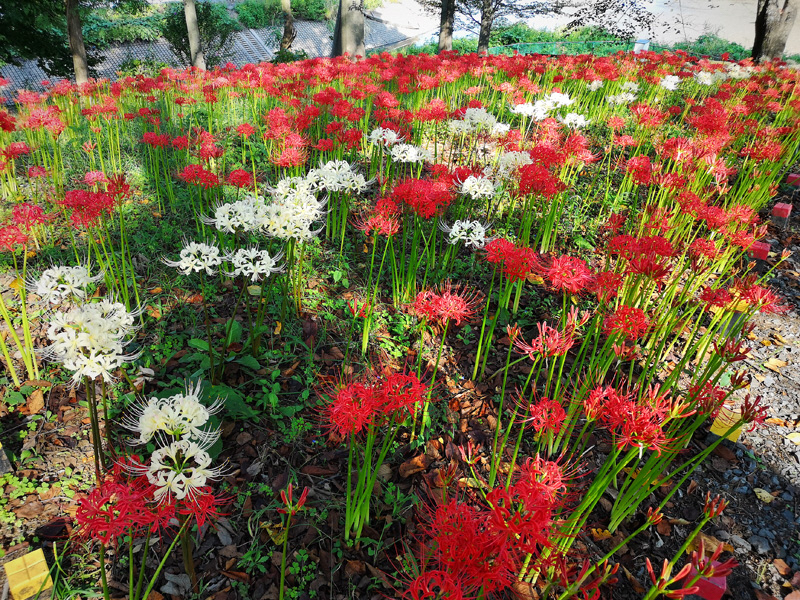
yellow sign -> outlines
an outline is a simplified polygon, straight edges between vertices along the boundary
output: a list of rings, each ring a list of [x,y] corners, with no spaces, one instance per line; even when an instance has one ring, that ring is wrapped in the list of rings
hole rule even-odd
[[[45,557],[42,549],[38,549],[23,556],[8,562],[4,566],[9,584],[10,591],[14,600],[25,600],[44,590],[51,588],[53,584]]]

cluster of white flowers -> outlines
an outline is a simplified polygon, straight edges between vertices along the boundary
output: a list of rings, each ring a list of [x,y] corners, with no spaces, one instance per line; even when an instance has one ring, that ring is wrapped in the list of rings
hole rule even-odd
[[[393,146],[390,151],[392,160],[396,162],[407,163],[423,163],[433,161],[433,155],[430,150],[410,144],[400,143]]]
[[[315,183],[304,177],[289,177],[280,181],[272,191],[273,201],[266,206],[264,219],[262,227],[266,234],[281,239],[293,239],[303,241],[309,240],[318,234],[322,228],[313,229],[314,223],[322,218],[324,206],[327,200],[318,200],[316,194]]]
[[[551,112],[563,107],[570,106],[576,101],[565,94],[554,92],[533,103],[518,104],[510,109],[512,113],[519,114],[523,116],[529,117],[536,121],[541,121],[550,116]]]
[[[636,94],[629,92],[624,92],[614,95],[606,95],[606,101],[610,104],[615,106],[618,105],[626,105],[631,103],[636,100]]]
[[[753,67],[739,65],[738,63],[729,62],[725,65],[727,77],[734,79],[745,79],[750,77],[753,71]]]
[[[694,74],[694,79],[696,83],[706,86],[710,86],[727,79],[728,77],[728,73],[720,71],[709,72],[707,71],[701,71]]]
[[[558,117],[558,120],[566,126],[571,128],[578,129],[584,127],[589,124],[590,121],[585,116],[578,113],[571,112],[562,117]]]
[[[200,242],[190,242],[186,241],[180,253],[180,257],[178,261],[172,261],[165,258],[163,261],[166,265],[176,268],[183,274],[189,274],[203,271],[208,275],[212,275],[216,272],[216,268],[222,263],[222,257],[219,248],[212,244],[208,244]]]
[[[84,376],[91,380],[101,376],[105,382],[113,381],[113,372],[123,364],[136,359],[139,354],[125,354],[124,349],[129,342],[130,336],[136,331],[135,320],[140,313],[127,311],[123,304],[106,299],[82,305],[64,311],[56,311],[50,318],[47,334],[51,344],[39,352],[44,358],[63,363],[64,367],[73,373],[72,382],[77,385]]]
[[[603,87],[604,83],[602,80],[593,80],[587,85],[587,89],[594,92],[599,90]]]
[[[225,470],[219,467],[215,468],[211,467],[212,460],[206,448],[196,442],[186,439],[180,439],[155,450],[150,457],[149,465],[134,468],[145,473],[149,482],[156,487],[154,494],[154,498],[159,501],[172,497],[179,501],[187,498],[192,498],[197,490],[206,486],[209,480],[217,479],[223,476]]]
[[[477,249],[483,248],[486,242],[492,239],[486,237],[486,231],[489,225],[476,221],[456,220],[451,227],[440,221],[439,227],[442,231],[448,234],[448,242],[451,244],[456,244],[460,242],[464,242],[465,246],[472,246]]]
[[[496,189],[494,182],[489,177],[478,177],[471,175],[461,183],[461,192],[475,200],[492,198],[494,196]]]
[[[660,81],[659,85],[666,90],[673,91],[677,90],[678,86],[681,81],[680,77],[675,75],[667,75]]]
[[[527,152],[515,151],[510,151],[502,154],[499,158],[496,167],[497,174],[502,179],[506,178],[518,168],[525,165],[532,164],[532,160]]]
[[[212,460],[207,450],[220,438],[220,428],[207,428],[211,416],[221,410],[225,402],[220,398],[207,407],[201,401],[202,383],[198,381],[194,386],[188,382],[184,392],[164,398],[151,397],[134,405],[132,410],[122,422],[123,426],[139,436],[133,443],[145,444],[154,439],[161,445],[152,454],[148,465],[136,464],[130,466],[131,470],[146,475],[150,483],[156,487],[154,497],[159,501],[173,496],[177,500],[192,498],[196,490],[207,485],[208,480],[222,477],[224,468],[211,468]]]
[[[377,127],[371,131],[368,137],[369,142],[374,145],[380,145],[386,147],[392,146],[403,141],[403,138],[395,131],[387,128]]]
[[[330,161],[319,167],[320,168],[311,169],[306,176],[307,180],[318,189],[323,189],[332,193],[344,191],[353,194],[359,194],[364,193],[371,182],[367,181],[362,174],[356,172],[348,162],[339,160],[341,161]]]
[[[243,276],[253,281],[258,281],[262,278],[267,278],[273,273],[281,272],[284,268],[276,263],[282,258],[283,253],[272,256],[265,250],[260,250],[256,248],[241,248],[227,255],[226,260],[232,263],[233,271],[225,273],[227,275],[233,277]]]
[[[636,94],[640,91],[640,86],[638,83],[630,81],[626,81],[622,83],[621,88],[623,92],[632,93]]]
[[[465,110],[463,116],[459,119],[453,119],[448,122],[448,128],[450,133],[454,135],[465,135],[479,133],[483,133],[488,134],[493,137],[498,137],[506,134],[510,129],[509,125],[498,121],[496,117],[483,108],[472,107]]]
[[[264,205],[262,198],[248,195],[232,203],[220,204],[215,209],[214,217],[201,216],[203,222],[214,227],[218,230],[228,233],[233,233],[237,231],[250,232],[258,230],[260,226],[260,222],[263,217]]]
[[[53,304],[59,304],[71,300],[85,301],[87,293],[86,289],[90,284],[103,279],[103,272],[95,276],[91,276],[89,269],[83,266],[58,266],[49,268],[43,271],[39,279],[31,279],[26,282],[27,289],[44,300]]]
[[[199,381],[194,385],[187,381],[185,391],[165,398],[152,397],[134,404],[131,411],[122,421],[122,425],[139,436],[134,443],[145,444],[158,434],[177,439],[187,439],[206,445],[213,445],[219,437],[219,431],[203,429],[212,415],[217,413],[225,405],[222,400],[218,399],[207,407],[200,402],[202,383]]]

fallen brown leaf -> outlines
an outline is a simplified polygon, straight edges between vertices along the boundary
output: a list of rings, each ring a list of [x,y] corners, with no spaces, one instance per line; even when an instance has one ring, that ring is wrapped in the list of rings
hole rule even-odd
[[[426,454],[422,454],[405,461],[399,468],[399,475],[404,478],[424,470],[431,464],[432,460]]]

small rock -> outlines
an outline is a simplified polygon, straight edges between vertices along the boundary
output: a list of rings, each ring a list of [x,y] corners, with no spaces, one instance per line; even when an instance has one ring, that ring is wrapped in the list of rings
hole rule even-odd
[[[749,542],[756,550],[760,554],[766,554],[771,551],[771,547],[768,540],[760,535],[754,535],[749,538]]]
[[[246,444],[252,440],[253,438],[251,434],[247,432],[242,432],[236,436],[236,442],[238,445],[242,445]]]
[[[721,529],[719,529],[714,532],[714,536],[718,538],[719,540],[723,541],[727,541],[731,538],[731,534],[725,530]]]
[[[731,535],[729,539],[732,545],[746,552],[751,552],[752,548],[751,544],[738,535]]]
[[[174,575],[170,573],[163,573],[168,582],[161,587],[161,593],[166,594],[175,595],[181,597],[185,597],[191,588],[191,581],[189,575],[186,574]]]

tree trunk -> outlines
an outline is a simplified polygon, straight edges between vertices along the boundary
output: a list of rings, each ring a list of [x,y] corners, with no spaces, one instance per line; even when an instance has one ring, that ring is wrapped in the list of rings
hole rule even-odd
[[[336,57],[346,54],[352,58],[365,56],[365,24],[361,0],[340,0],[339,9],[334,34],[332,56]]]
[[[479,34],[477,53],[483,53],[488,52],[489,44],[489,40],[493,23],[495,11],[493,0],[482,0],[481,20]]]
[[[758,62],[766,61],[781,57],[798,12],[799,0],[758,0],[756,24],[756,31],[752,54],[753,59]]]
[[[206,66],[203,52],[201,42],[198,19],[197,17],[195,0],[183,0],[185,17],[190,48],[191,65],[205,71]]]
[[[284,26],[283,35],[280,44],[280,50],[285,51],[289,50],[296,36],[296,30],[294,25],[294,21],[291,9],[291,0],[281,0],[282,11],[284,15]]]
[[[82,24],[78,11],[77,0],[66,0],[66,16],[69,44],[72,55],[76,82],[79,84],[87,82],[89,76],[87,55],[82,33]]]
[[[442,0],[442,6],[440,22],[440,28],[438,44],[438,52],[451,51],[452,47],[456,0]]]

